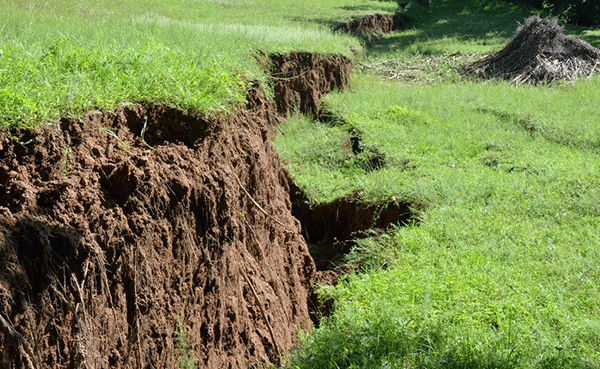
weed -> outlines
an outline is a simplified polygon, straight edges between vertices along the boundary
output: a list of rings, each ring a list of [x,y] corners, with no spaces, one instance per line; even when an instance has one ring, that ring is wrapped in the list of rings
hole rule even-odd
[[[71,160],[71,153],[69,145],[65,145],[63,151],[63,167],[62,171],[64,178],[68,178],[70,170],[72,165]]]
[[[198,359],[194,357],[194,344],[189,342],[189,337],[186,331],[180,315],[177,313],[176,320],[175,341],[176,347],[180,357],[179,365],[181,369],[192,369],[197,367]]]
[[[121,148],[130,155],[134,153],[131,147],[119,137],[117,133],[113,130],[109,128],[105,127],[101,127],[98,129],[102,132],[106,133],[111,136],[115,138],[118,142]]]
[[[142,143],[150,149],[154,151],[157,151],[157,149],[147,143],[144,137],[146,130],[147,130],[148,118],[147,116],[144,116],[144,122],[140,135],[140,137],[142,141]]]

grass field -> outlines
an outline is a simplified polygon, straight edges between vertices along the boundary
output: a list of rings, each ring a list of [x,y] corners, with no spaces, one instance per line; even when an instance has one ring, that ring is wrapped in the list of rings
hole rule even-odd
[[[600,81],[596,78],[569,86],[516,88],[504,83],[469,83],[410,86],[357,76],[352,92],[329,96],[326,101],[353,127],[363,132],[364,144],[385,154],[388,164],[383,170],[371,171],[345,167],[353,155],[342,149],[348,135],[346,127],[325,127],[302,118],[291,121],[277,144],[283,157],[291,161],[292,172],[316,202],[356,192],[369,201],[396,198],[426,205],[416,224],[361,241],[348,260],[367,264],[369,272],[348,278],[345,285],[323,292],[336,298],[337,313],[307,339],[299,357],[300,367],[354,367],[561,367],[555,362],[568,359],[569,365],[598,366],[600,323],[596,318],[598,299],[600,228],[599,132],[594,111],[599,101],[594,93]],[[286,137],[303,137],[293,142]]]
[[[419,21],[412,30],[367,40],[362,72],[354,77],[351,91],[328,95],[324,102],[342,124],[329,126],[300,117],[290,119],[276,143],[282,156],[289,161],[292,174],[315,202],[325,202],[355,192],[368,202],[394,198],[421,204],[417,223],[361,240],[346,260],[365,264],[368,272],[348,277],[339,287],[322,289],[323,298],[335,298],[335,313],[323,321],[319,329],[305,336],[290,366],[298,368],[600,368],[599,269],[597,262],[600,252],[600,132],[597,116],[599,77],[568,84],[516,87],[504,82],[465,81],[454,72],[453,67],[502,48],[516,28],[531,11],[508,4],[483,5],[447,1],[416,13]],[[379,170],[364,170],[347,146],[350,133],[361,132],[364,146],[384,154],[388,165]],[[567,32],[582,36],[597,46],[597,32],[568,28]]]
[[[242,78],[264,80],[264,75],[255,62],[259,52],[283,52],[295,49],[350,54],[352,49],[361,49],[360,41],[344,35],[334,35],[323,25],[311,21],[307,15],[344,14],[336,2],[206,1],[185,0],[177,1],[63,1],[51,2],[40,0],[21,1],[1,0],[0,5],[4,15],[0,25],[0,125],[31,126],[50,122],[61,115],[77,114],[92,108],[112,108],[124,102],[161,102],[201,111],[228,111],[234,103],[243,99],[244,88]],[[359,1],[347,1],[343,4],[357,4]]]
[[[0,24],[0,124],[10,127],[37,126],[93,108],[112,108],[126,102],[162,102],[197,111],[226,111],[243,99],[245,79],[267,80],[254,61],[259,52],[302,50],[358,55],[351,89],[326,96],[324,104],[342,123],[330,126],[301,116],[290,116],[275,144],[296,181],[314,203],[323,203],[355,192],[370,203],[394,198],[420,204],[416,222],[362,240],[346,258],[363,264],[367,272],[346,277],[337,287],[322,288],[321,295],[335,300],[335,311],[310,333],[304,334],[288,365],[295,368],[600,368],[600,190],[599,77],[549,86],[513,86],[505,82],[465,81],[452,68],[501,48],[531,11],[513,4],[484,1],[434,0],[427,10],[411,4],[407,12],[415,20],[410,30],[360,39],[330,32],[329,25],[355,15],[396,10],[393,2],[350,0],[320,1],[315,0],[279,1],[258,0],[18,1],[0,0],[4,16]],[[385,155],[386,165],[374,171],[364,167],[362,158],[347,148],[350,131],[360,132],[364,145]],[[600,46],[600,32],[568,27],[567,32],[584,37],[595,46]]]

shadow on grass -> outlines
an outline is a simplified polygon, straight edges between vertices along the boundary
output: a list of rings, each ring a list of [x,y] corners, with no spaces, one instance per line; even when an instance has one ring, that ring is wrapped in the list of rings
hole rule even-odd
[[[406,51],[416,44],[434,44],[444,39],[452,39],[458,41],[470,41],[485,45],[489,43],[505,43],[515,32],[518,25],[531,15],[532,11],[518,5],[503,2],[493,3],[489,1],[478,0],[462,1],[440,0],[425,8],[412,2],[407,9],[407,14],[411,21],[410,27],[407,31],[383,35],[365,35],[363,39],[369,55],[376,56],[384,55],[389,53]],[[347,11],[356,13],[367,12],[388,12],[392,8],[372,5],[361,5],[359,6],[344,6],[339,8]],[[340,26],[341,19],[314,19],[313,21],[327,26],[332,29]],[[427,54],[427,48],[419,52]]]
[[[416,43],[434,43],[443,39],[450,38],[459,41],[472,41],[482,44],[499,42],[499,39],[509,39],[515,33],[517,26],[530,16],[531,12],[519,6],[504,3],[483,5],[478,5],[475,1],[464,4],[451,3],[447,1],[435,3],[429,8],[411,7],[407,12],[412,21],[412,29],[404,32],[370,38],[366,44],[370,54],[376,55],[406,50]]]
[[[593,46],[597,48],[600,48],[600,35],[577,35],[577,37],[579,37],[583,39],[587,42]]]
[[[379,4],[360,4],[362,5],[348,6],[342,6],[338,8],[341,9],[348,11],[355,12],[359,12],[382,11],[383,7]]]
[[[371,3],[369,4],[364,4],[353,6],[341,6],[336,8],[344,11],[348,13],[344,16],[332,17],[320,17],[310,18],[310,21],[324,26],[332,30],[338,29],[339,28],[349,21],[367,15],[379,13],[385,13],[392,14],[396,6],[391,7],[381,3]],[[290,21],[303,23],[307,20],[305,17],[289,17]]]

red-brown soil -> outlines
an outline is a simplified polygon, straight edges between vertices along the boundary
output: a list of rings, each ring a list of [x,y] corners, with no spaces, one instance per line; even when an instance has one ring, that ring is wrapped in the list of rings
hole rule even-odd
[[[273,104],[256,94],[250,97],[253,108],[235,115],[210,119],[163,106],[133,105],[111,112],[93,112],[80,119],[62,119],[59,124],[39,132],[12,132],[13,140],[5,132],[0,138],[0,324],[3,332],[0,336],[0,367],[23,367],[50,368],[65,367],[176,368],[179,360],[174,343],[175,316],[180,315],[201,368],[247,368],[260,362],[275,362],[294,344],[296,329],[309,327],[307,302],[315,267],[300,232],[300,224],[291,214],[288,178],[270,141],[275,113]],[[143,127],[146,144],[140,137]]]
[[[273,78],[274,95],[278,113],[282,115],[295,111],[316,116],[320,115],[320,102],[322,95],[335,89],[344,90],[349,84],[352,65],[351,60],[344,56],[328,54],[326,55],[302,52],[296,52],[287,54],[274,54],[270,56],[270,73]]]
[[[296,53],[272,56],[276,102],[266,99],[257,86],[248,93],[248,104],[229,115],[214,117],[192,114],[169,106],[132,104],[113,111],[93,111],[80,118],[65,119],[38,131],[16,130],[0,133],[0,349],[0,368],[177,368],[180,360],[176,345],[177,315],[181,320],[200,368],[247,368],[280,361],[295,342],[298,329],[310,329],[310,310],[315,308],[314,285],[318,282],[335,282],[339,273],[317,271],[302,233],[301,223],[292,215],[291,182],[271,142],[278,115],[295,109],[318,115],[320,96],[334,88],[344,89],[349,82],[350,60],[340,56]],[[318,229],[338,221],[302,215]],[[351,205],[347,210],[354,222],[361,217]],[[366,225],[376,225],[368,208]],[[397,211],[387,206],[377,214]]]
[[[405,13],[397,13],[393,15],[389,14],[383,14],[377,13],[358,18],[336,27],[336,30],[340,30],[348,33],[357,34],[365,33],[368,34],[383,34],[406,29],[409,25],[409,19]]]

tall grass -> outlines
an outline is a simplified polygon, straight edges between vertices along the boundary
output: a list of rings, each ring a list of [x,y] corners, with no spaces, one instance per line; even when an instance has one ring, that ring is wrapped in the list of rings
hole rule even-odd
[[[325,26],[307,22],[309,4],[300,3],[291,11],[282,4],[272,4],[268,1],[254,2],[176,1],[55,1],[0,1],[3,18],[0,22],[0,124],[12,126],[35,125],[52,121],[61,115],[76,114],[95,108],[113,108],[121,103],[150,101],[176,105],[186,109],[203,111],[228,110],[244,97],[244,80],[264,80],[264,72],[259,69],[255,59],[259,52],[282,52],[296,49],[309,51],[350,53],[361,48],[359,41],[347,36],[334,34]],[[311,7],[316,15],[337,9],[338,4]]]

